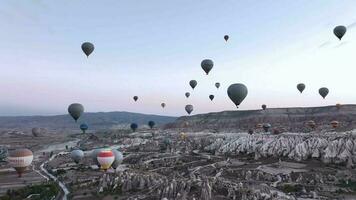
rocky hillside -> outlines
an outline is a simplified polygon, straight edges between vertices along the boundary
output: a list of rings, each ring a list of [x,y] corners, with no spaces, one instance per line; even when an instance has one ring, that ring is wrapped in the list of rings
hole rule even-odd
[[[312,120],[316,122],[316,130],[323,131],[331,131],[330,121],[336,120],[340,122],[340,126],[336,131],[344,131],[356,128],[356,105],[342,105],[339,109],[335,106],[301,108],[274,108],[263,110],[230,111],[226,111],[214,113],[202,114],[190,116],[179,117],[174,123],[167,124],[164,128],[171,129],[180,129],[188,131],[214,131],[218,132],[223,131],[229,131],[233,132],[240,131],[246,131],[251,128],[256,131],[256,124],[270,123],[273,126],[271,130],[276,129],[284,131],[299,132],[306,132],[310,131],[306,124],[307,121]]]
[[[68,115],[44,116],[29,116],[7,117],[0,117],[0,128],[10,129],[13,128],[28,128],[39,127],[51,129],[78,129],[79,125],[84,122],[87,123],[92,130],[102,129],[106,129],[115,126],[126,125],[134,122],[140,125],[147,124],[151,120],[155,121],[157,125],[160,125],[172,122],[177,118],[175,117],[153,115],[125,112],[100,112],[96,113],[85,113],[78,121],[76,124],[73,119]]]

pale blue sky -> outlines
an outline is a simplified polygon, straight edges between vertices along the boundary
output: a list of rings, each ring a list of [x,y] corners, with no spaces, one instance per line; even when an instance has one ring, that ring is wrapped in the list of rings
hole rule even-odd
[[[183,115],[185,104],[193,104],[195,108],[193,114],[236,109],[225,93],[229,84],[241,82],[249,88],[249,94],[239,109],[258,109],[264,102],[269,107],[315,106],[342,103],[356,103],[355,85],[356,49],[356,1],[308,0],[221,1],[211,0],[202,1],[182,0],[118,1],[60,0],[56,1],[34,0],[30,1],[4,0],[0,2],[0,42],[0,70],[0,115],[65,114],[68,105],[73,102],[81,102],[89,112],[119,110],[168,115]],[[331,34],[334,26],[339,25],[351,26],[341,42]],[[96,48],[88,60],[81,51],[80,44],[86,41],[93,42]],[[214,59],[215,65],[208,77],[200,67],[200,61],[205,58]],[[323,86],[329,87],[330,93],[326,100],[322,100],[316,91]],[[295,85],[303,81],[307,86],[304,95],[299,95]],[[192,79],[196,79],[198,83],[196,90],[192,91],[187,83]],[[225,43],[222,37],[226,34],[230,35],[229,43]],[[221,88],[217,91],[214,85],[216,81],[221,82]],[[214,104],[208,99],[209,94],[215,94]],[[184,95],[186,91],[192,92],[191,98],[186,99]],[[139,95],[139,101],[134,103],[132,99],[134,95]],[[161,101],[167,104],[165,110],[160,107]]]

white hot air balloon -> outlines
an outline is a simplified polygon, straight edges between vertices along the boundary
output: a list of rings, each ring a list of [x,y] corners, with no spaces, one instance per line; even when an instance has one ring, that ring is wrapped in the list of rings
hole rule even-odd
[[[101,167],[101,169],[105,170],[105,171],[110,168],[115,159],[115,156],[111,149],[103,149],[97,156],[97,160]]]

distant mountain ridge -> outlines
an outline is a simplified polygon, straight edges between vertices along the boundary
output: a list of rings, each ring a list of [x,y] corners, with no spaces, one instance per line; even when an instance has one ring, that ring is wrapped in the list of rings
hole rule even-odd
[[[315,121],[317,128],[316,130],[325,130],[330,128],[330,122],[336,120],[340,122],[340,127],[336,130],[344,131],[356,128],[356,104],[349,104],[347,105],[341,105],[340,110],[336,106],[314,107],[275,108],[269,108],[265,110],[248,110],[226,111],[179,117],[175,122],[164,125],[166,129],[177,129],[189,131],[212,131],[223,132],[230,131],[234,132],[239,131],[247,131],[248,129],[252,129],[256,130],[256,124],[270,123],[272,125],[272,129],[276,128],[280,130],[301,132],[310,131],[306,125],[307,121],[311,120]]]
[[[39,127],[51,129],[78,129],[80,124],[84,122],[88,124],[91,129],[105,129],[110,128],[114,126],[133,123],[137,123],[139,125],[147,124],[150,120],[154,121],[158,125],[162,125],[174,121],[177,117],[155,115],[135,113],[128,112],[122,111],[118,111],[114,112],[108,112],[86,113],[85,112],[76,124],[69,114],[64,115],[44,116],[18,116],[0,117],[0,128],[28,128]]]

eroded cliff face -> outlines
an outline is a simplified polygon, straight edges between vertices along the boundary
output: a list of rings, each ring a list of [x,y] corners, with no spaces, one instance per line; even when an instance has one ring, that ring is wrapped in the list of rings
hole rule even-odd
[[[219,132],[234,131],[246,131],[251,128],[255,128],[257,124],[270,123],[273,127],[282,131],[299,132],[308,132],[312,130],[306,125],[307,121],[311,120],[315,121],[316,125],[315,131],[329,131],[333,128],[329,125],[331,121],[336,120],[340,122],[340,126],[335,130],[340,131],[346,131],[356,128],[356,105],[342,105],[340,109],[334,106],[303,108],[272,108],[265,110],[232,111],[225,111],[216,113],[212,113],[189,116],[179,117],[175,122],[167,124],[164,128],[169,129],[179,129],[185,131],[202,131],[206,130]]]

